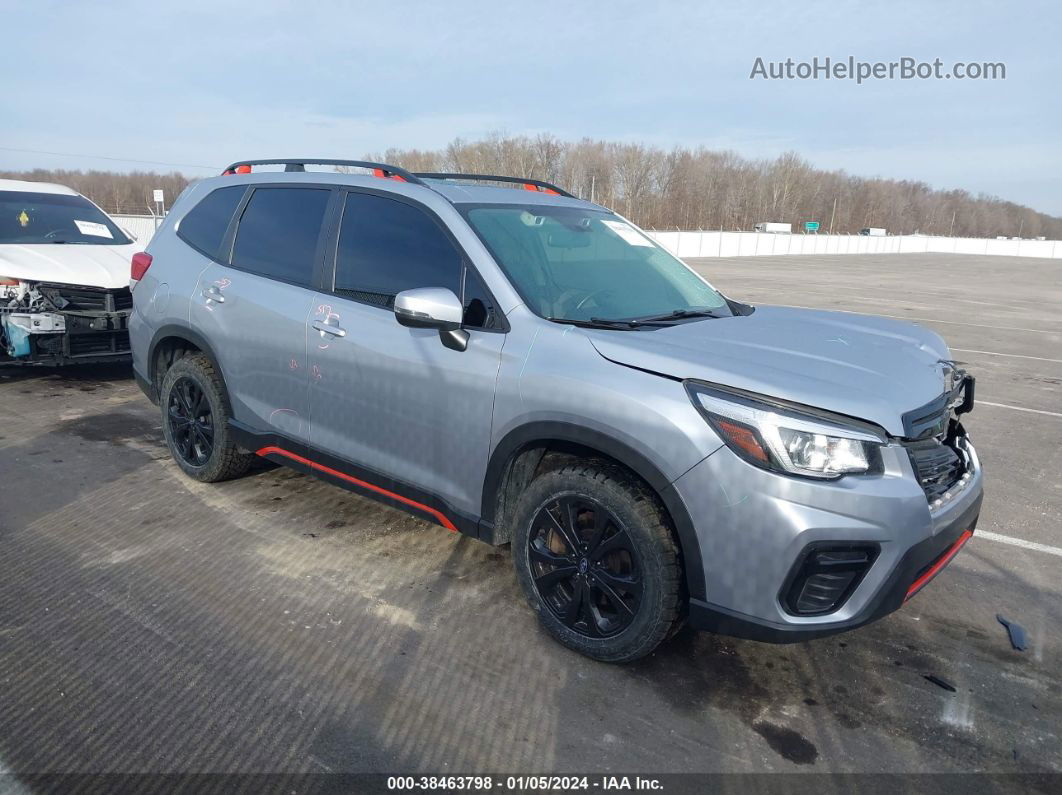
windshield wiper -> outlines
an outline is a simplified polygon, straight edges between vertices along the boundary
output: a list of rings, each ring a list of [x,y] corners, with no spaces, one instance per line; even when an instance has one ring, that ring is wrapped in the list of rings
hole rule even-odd
[[[685,309],[677,309],[667,313],[637,318],[629,321],[636,324],[651,323],[657,323],[688,318],[702,317],[713,318],[725,317],[709,310]]]
[[[589,320],[553,317],[547,317],[551,322],[566,323],[582,327],[618,329],[628,330],[650,325],[665,325],[671,322],[685,318],[702,317],[718,318],[722,316],[708,310],[677,309],[665,314],[625,319],[620,319],[592,317]]]
[[[570,324],[578,327],[612,329],[629,330],[636,329],[641,323],[636,321],[599,318],[583,319],[575,319],[559,317],[547,317],[546,319],[552,322]]]

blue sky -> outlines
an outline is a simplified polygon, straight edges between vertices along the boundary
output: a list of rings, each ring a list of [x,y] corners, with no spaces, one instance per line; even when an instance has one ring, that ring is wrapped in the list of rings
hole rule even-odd
[[[1062,216],[1062,102],[1057,91],[1062,64],[1062,4],[1045,2],[831,3],[595,2],[504,2],[287,2],[75,3],[0,0],[0,167],[134,168],[138,164],[7,151],[27,149],[214,167],[242,158],[307,155],[355,157],[390,146],[435,148],[457,136],[475,138],[493,131],[706,146],[763,158],[794,149],[817,165],[862,175],[917,179],[938,187],[989,193]],[[776,60],[852,56],[859,60],[1003,61],[1008,75],[1003,81],[765,81],[748,79],[756,56]]]

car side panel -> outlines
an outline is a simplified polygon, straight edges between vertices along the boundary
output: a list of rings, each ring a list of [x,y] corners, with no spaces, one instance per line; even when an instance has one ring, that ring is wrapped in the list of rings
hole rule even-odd
[[[212,262],[202,273],[191,300],[190,326],[211,341],[229,393],[234,419],[254,429],[275,432],[300,441],[308,439],[308,401],[309,367],[306,360],[307,323],[313,308],[314,293],[311,289],[285,283]],[[223,303],[213,299],[211,295],[224,298]]]
[[[311,445],[336,457],[371,469],[396,480],[438,496],[458,510],[476,517],[489,448],[492,407],[500,357],[507,335],[471,329],[467,350],[456,351],[444,346],[437,331],[400,326],[390,310],[355,302],[336,295],[318,294],[315,304],[313,320],[331,320],[346,330],[343,338],[310,329],[307,353],[311,366]]]
[[[128,321],[134,370],[143,382],[149,382],[153,369],[149,360],[151,342],[157,330],[166,326],[188,328],[191,299],[196,290],[200,275],[213,262],[178,238],[172,231],[177,217],[174,211],[167,219],[153,238],[146,250],[154,259],[143,279],[133,287],[133,310]],[[182,207],[189,209],[195,202],[185,202]]]
[[[581,330],[540,319],[521,306],[509,317],[512,327],[503,357],[496,400],[491,445],[492,452],[509,432],[531,422],[556,422],[577,424],[606,436],[642,454],[669,484],[723,444],[694,408],[681,382],[615,364],[601,357]],[[618,331],[614,333],[654,333],[650,331]]]

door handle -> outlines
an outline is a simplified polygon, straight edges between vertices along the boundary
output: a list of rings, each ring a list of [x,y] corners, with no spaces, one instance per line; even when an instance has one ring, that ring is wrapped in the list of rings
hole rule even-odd
[[[213,301],[217,303],[224,303],[225,298],[220,289],[215,286],[211,286],[211,287],[202,291],[202,296],[209,301]]]
[[[323,321],[315,320],[312,324],[313,328],[319,331],[323,335],[328,334],[337,337],[345,337],[346,331],[337,324],[330,323]]]

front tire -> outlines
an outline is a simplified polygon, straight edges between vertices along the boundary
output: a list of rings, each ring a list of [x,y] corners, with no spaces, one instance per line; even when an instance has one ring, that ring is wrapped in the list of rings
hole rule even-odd
[[[190,477],[203,482],[216,482],[240,476],[248,470],[255,455],[239,449],[232,439],[228,424],[231,414],[222,382],[210,360],[204,354],[193,354],[176,360],[162,379],[159,404],[161,408],[164,436],[172,456],[180,468]]]
[[[606,463],[588,462],[545,473],[534,480],[518,500],[514,512],[513,559],[519,581],[545,629],[563,645],[597,660],[619,663],[632,661],[651,653],[682,621],[681,575],[678,549],[661,505],[647,487],[624,470]]]

